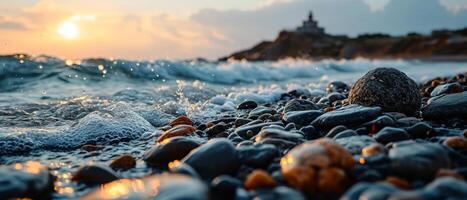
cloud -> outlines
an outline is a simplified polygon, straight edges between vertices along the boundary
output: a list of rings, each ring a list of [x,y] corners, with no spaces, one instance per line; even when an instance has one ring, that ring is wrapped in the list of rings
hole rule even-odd
[[[0,19],[0,29],[15,30],[19,30],[23,31],[24,30],[28,30],[28,27],[26,25],[19,22],[8,21],[4,21]]]

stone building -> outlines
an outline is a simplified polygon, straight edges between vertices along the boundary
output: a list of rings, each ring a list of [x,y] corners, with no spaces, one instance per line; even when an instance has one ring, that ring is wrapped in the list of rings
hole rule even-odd
[[[308,18],[305,22],[304,20],[303,23],[300,27],[297,27],[296,32],[298,33],[305,34],[320,35],[324,35],[324,28],[319,27],[317,22],[313,19],[313,15],[311,11]]]

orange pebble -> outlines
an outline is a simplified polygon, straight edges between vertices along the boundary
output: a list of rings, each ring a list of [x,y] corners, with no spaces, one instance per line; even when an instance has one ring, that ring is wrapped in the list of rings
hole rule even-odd
[[[259,188],[274,187],[276,186],[276,182],[275,181],[266,171],[262,170],[255,170],[249,174],[246,179],[244,183],[244,185],[245,189],[250,190],[254,190]]]
[[[133,168],[136,166],[136,161],[134,157],[128,154],[126,154],[117,158],[111,162],[109,166],[113,169],[116,170],[120,169],[125,170]]]
[[[195,132],[196,129],[193,127],[189,125],[178,125],[164,132],[157,140],[157,142],[161,142],[166,139],[169,138],[177,136],[185,136]]]
[[[404,189],[410,189],[410,183],[407,181],[401,178],[394,176],[389,176],[384,180],[387,182],[399,188]]]
[[[193,125],[193,123],[187,116],[180,116],[169,123],[170,126],[184,125],[191,125],[189,126]]]
[[[450,137],[446,139],[443,143],[445,145],[450,147],[454,149],[467,149],[467,138],[459,136],[454,136],[456,137]]]

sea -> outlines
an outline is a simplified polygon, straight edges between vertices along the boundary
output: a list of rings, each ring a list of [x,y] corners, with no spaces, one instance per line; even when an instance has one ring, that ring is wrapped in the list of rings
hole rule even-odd
[[[37,161],[48,166],[56,178],[54,199],[68,199],[77,198],[90,190],[71,181],[72,174],[79,166],[92,163],[107,164],[114,158],[125,153],[134,155],[138,159],[154,142],[154,137],[161,134],[160,128],[176,117],[182,115],[187,115],[196,123],[203,123],[234,113],[237,105],[245,100],[253,100],[261,104],[275,103],[282,95],[292,90],[300,90],[316,95],[324,95],[324,90],[327,84],[333,81],[342,81],[350,85],[369,70],[379,67],[394,67],[404,72],[418,83],[424,82],[436,77],[450,76],[467,72],[467,62],[457,61],[399,60],[373,60],[365,59],[343,60],[324,60],[316,61],[289,59],[271,62],[228,61],[224,62],[211,62],[203,60],[157,60],[143,61],[116,59],[98,59],[64,60],[47,56],[37,56],[17,55],[13,56],[0,56],[0,164],[4,165],[29,161]],[[120,176],[129,178],[142,176],[151,172],[142,161],[138,161],[136,168],[119,173]],[[96,152],[88,152],[80,148],[87,143],[103,146],[103,150]]]

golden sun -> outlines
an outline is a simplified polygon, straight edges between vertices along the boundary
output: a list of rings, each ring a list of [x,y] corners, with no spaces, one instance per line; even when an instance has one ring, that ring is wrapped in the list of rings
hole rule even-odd
[[[66,39],[76,39],[79,35],[79,31],[78,27],[75,23],[71,22],[64,22],[58,27],[57,32],[59,35]]]

